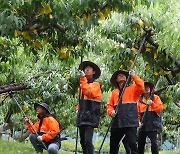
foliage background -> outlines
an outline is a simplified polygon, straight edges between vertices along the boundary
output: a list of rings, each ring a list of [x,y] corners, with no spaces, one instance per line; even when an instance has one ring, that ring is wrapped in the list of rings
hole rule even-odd
[[[146,42],[134,68],[136,72],[143,80],[154,82],[160,77],[159,89],[172,84],[159,94],[163,102],[164,107],[163,116],[164,125],[163,134],[165,138],[175,141],[176,132],[180,122],[180,109],[174,104],[179,102],[180,84],[179,79],[180,61],[179,57],[180,41],[180,17],[179,13],[180,7],[177,0],[172,0],[168,1],[164,0],[155,1],[143,0],[109,0],[105,1],[101,0],[66,0],[62,1],[54,0],[0,0],[0,69],[1,73],[0,80],[0,85],[24,82],[31,88],[25,90],[19,91],[13,94],[14,96],[22,106],[26,114],[31,116],[32,120],[36,119],[33,107],[33,103],[37,101],[45,101],[49,104],[52,111],[57,113],[57,117],[67,135],[75,137],[75,118],[76,120],[75,106],[78,101],[77,89],[79,84],[78,69],[82,55],[84,60],[94,61],[101,69],[102,74],[99,80],[102,86],[103,94],[101,119],[99,128],[96,131],[104,134],[110,121],[106,114],[105,105],[112,89],[109,80],[113,72],[119,69],[124,69],[129,70],[133,64],[134,58],[137,53],[141,41],[146,31],[151,30],[153,43],[148,41]],[[14,123],[17,129],[23,129],[24,125],[20,111],[15,103],[14,99],[9,97],[4,101],[6,94],[1,94],[1,117],[0,122],[3,123],[8,112],[11,108],[13,112],[11,119]],[[166,80],[170,78],[170,81]]]

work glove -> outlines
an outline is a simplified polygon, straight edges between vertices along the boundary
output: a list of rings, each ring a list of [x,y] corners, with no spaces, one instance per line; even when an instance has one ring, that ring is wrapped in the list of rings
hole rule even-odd
[[[135,72],[132,68],[129,72],[129,75],[133,77],[135,74]]]
[[[79,70],[80,77],[85,77],[85,74],[83,70]]]
[[[24,116],[24,118],[25,122],[29,122],[30,120],[31,119],[27,116]]]
[[[139,127],[140,129],[143,125],[143,123],[139,122]]]
[[[147,101],[147,105],[151,105],[153,103],[151,99],[148,99]]]
[[[37,136],[37,140],[40,142],[42,142],[42,136]]]
[[[116,115],[117,113],[114,109],[111,114],[111,118],[112,116],[114,118]]]

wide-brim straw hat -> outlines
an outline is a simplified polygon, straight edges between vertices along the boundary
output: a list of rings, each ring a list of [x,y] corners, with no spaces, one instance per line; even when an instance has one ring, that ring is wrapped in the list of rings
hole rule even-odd
[[[47,110],[48,113],[50,113],[48,104],[44,103],[35,103],[34,106],[35,111],[38,105],[39,106],[40,106]]]
[[[114,72],[112,76],[111,77],[110,81],[113,86],[117,87],[117,84],[116,79],[119,74],[123,74],[127,77],[125,78],[127,79],[129,75],[128,71],[123,70],[119,70],[115,72]]]
[[[98,79],[100,77],[101,73],[100,68],[94,63],[90,61],[83,61],[79,66],[79,70],[84,70],[86,66],[91,66],[95,72],[95,74],[93,76],[94,79]]]

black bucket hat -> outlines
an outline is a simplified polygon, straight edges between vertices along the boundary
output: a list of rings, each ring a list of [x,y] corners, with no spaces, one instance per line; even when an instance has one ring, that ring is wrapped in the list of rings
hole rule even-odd
[[[34,106],[35,111],[38,105],[39,106],[40,106],[47,110],[47,111],[50,115],[49,108],[48,104],[44,103],[35,103]]]
[[[145,87],[146,85],[149,86],[151,91],[153,90],[154,86],[154,84],[150,82],[144,82]]]
[[[117,87],[117,84],[116,79],[118,75],[119,74],[123,74],[127,77],[125,78],[128,78],[129,74],[127,71],[123,70],[119,70],[114,73],[113,74],[111,77],[110,81],[113,86]]]
[[[98,79],[100,77],[101,73],[100,68],[94,63],[90,61],[83,61],[79,66],[79,70],[84,70],[86,66],[91,66],[95,72],[95,74],[93,76],[94,79]]]

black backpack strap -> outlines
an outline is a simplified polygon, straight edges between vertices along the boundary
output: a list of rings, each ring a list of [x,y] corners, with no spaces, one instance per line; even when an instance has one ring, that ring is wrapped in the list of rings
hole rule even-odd
[[[38,128],[38,134],[42,133],[40,131],[43,121],[43,118],[41,118],[40,121]]]

